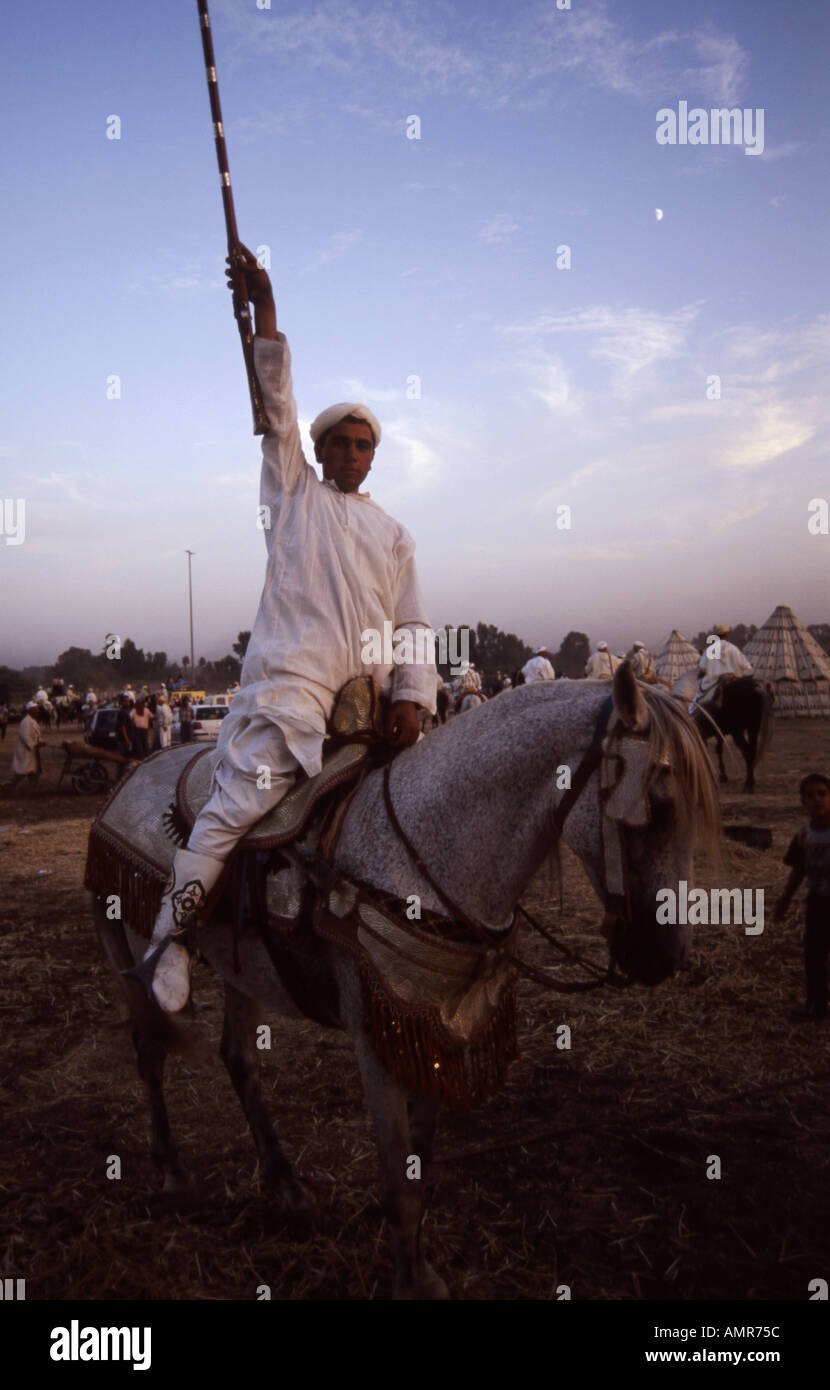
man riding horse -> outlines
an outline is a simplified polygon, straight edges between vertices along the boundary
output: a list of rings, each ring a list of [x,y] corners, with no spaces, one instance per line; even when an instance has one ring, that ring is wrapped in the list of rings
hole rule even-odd
[[[265,582],[241,677],[241,687],[221,728],[210,796],[194,825],[186,848],[177,852],[153,933],[154,944],[191,922],[220,878],[226,860],[249,828],[282,799],[293,784],[298,767],[311,776],[320,770],[322,746],[337,692],[352,678],[369,674],[390,694],[386,738],[399,751],[419,737],[418,707],[435,712],[436,672],[417,629],[430,629],[417,577],[412,537],[360,489],[369,473],[382,433],[377,419],[365,405],[341,402],[318,414],[310,428],[316,458],[323,468],[322,481],[303,455],[292,388],[289,348],[278,328],[270,278],[244,246],[228,272],[241,268],[255,312],[255,364],[271,426],[262,445],[261,500],[268,557]],[[167,1011],[180,1010],[189,995],[190,954],[177,939],[170,942],[156,965],[152,991]],[[361,658],[365,630],[384,632],[386,623],[410,632],[412,658],[370,668]]]
[[[754,677],[751,664],[742,651],[727,639],[731,630],[728,625],[717,625],[713,634],[717,641],[708,642],[698,667],[698,689],[689,709],[705,741],[714,737],[721,784],[728,782],[723,758],[724,738],[731,735],[744,760],[746,771],[744,790],[752,793],[755,783],[755,768],[769,740],[774,705],[769,694]]]
[[[753,676],[752,665],[739,648],[727,640],[731,630],[730,625],[715,625],[714,632],[715,642],[708,643],[698,665],[698,690],[689,708],[689,713],[694,715],[697,709],[714,713],[722,702],[724,685],[729,681],[744,676]]]

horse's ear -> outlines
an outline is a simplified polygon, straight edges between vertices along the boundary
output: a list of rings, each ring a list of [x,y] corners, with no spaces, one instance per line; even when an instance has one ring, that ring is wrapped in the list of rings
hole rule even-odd
[[[620,722],[630,731],[640,733],[644,732],[648,724],[648,708],[635,679],[630,662],[626,659],[616,670],[613,679],[613,696],[614,708]]]

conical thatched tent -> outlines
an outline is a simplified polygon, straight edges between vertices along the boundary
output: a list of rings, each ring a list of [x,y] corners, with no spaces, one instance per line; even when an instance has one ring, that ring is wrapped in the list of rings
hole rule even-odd
[[[776,714],[816,717],[830,716],[830,660],[814,637],[807,631],[790,608],[782,605],[778,607],[746,645],[743,652],[752,664],[755,677],[774,692]]]
[[[700,658],[700,654],[684,635],[674,628],[655,659],[655,668],[659,677],[673,685],[687,672],[697,668]]]

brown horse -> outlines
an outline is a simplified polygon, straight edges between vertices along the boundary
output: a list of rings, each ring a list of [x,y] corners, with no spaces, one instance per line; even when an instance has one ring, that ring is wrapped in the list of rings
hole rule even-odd
[[[707,706],[712,716],[708,719],[705,711],[696,710],[694,718],[698,729],[705,742],[714,737],[719,767],[719,781],[724,784],[728,782],[723,759],[724,738],[731,735],[745,762],[746,774],[743,790],[751,794],[755,787],[755,769],[767,746],[772,733],[773,699],[767,690],[752,675],[722,681],[721,703],[717,709]]]

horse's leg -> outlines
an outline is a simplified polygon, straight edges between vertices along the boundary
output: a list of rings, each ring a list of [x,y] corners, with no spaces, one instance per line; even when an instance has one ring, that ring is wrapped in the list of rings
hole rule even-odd
[[[420,1181],[422,1197],[422,1204],[417,1233],[417,1254],[421,1272],[420,1276],[422,1289],[427,1281],[434,1290],[428,1296],[438,1298],[448,1298],[449,1294],[446,1284],[423,1257],[421,1251],[421,1229],[425,1205],[426,1184],[432,1163],[435,1136],[440,1109],[438,1098],[420,1093],[410,1093],[408,1101],[408,1113],[412,1151],[420,1160]],[[422,1292],[421,1298],[428,1295]]]
[[[747,792],[754,792],[754,767],[757,749],[757,730],[748,728],[746,738],[742,730],[733,732],[733,738],[744,759],[746,768],[746,778],[743,790]]]
[[[256,1008],[254,1002],[225,980],[225,1010],[220,1052],[240,1101],[258,1152],[265,1183],[277,1193],[280,1206],[284,1211],[309,1217],[314,1213],[314,1201],[298,1181],[288,1160],[282,1151],[263,1100],[255,1050],[253,1041],[256,1027]]]
[[[360,980],[351,964],[342,962],[338,964],[341,1016],[355,1044],[361,1076],[378,1143],[384,1212],[389,1222],[395,1274],[394,1299],[443,1299],[449,1297],[447,1285],[424,1258],[420,1248],[420,1227],[424,1203],[424,1158],[430,1158],[438,1108],[429,1098],[408,1093],[379,1063],[363,1030]],[[422,1158],[420,1179],[407,1177],[412,1157]],[[421,1151],[415,1145],[410,1129],[410,1111],[415,1119]]]
[[[726,774],[723,757],[724,741],[721,737],[716,736],[716,749],[719,767],[719,781],[722,785],[728,783],[728,778]]]
[[[163,1192],[176,1192],[187,1186],[187,1180],[180,1164],[177,1148],[170,1129],[163,1088],[163,1075],[168,1046],[170,1024],[139,980],[121,975],[120,980],[130,1014],[132,1039],[135,1047],[139,1074],[147,1090],[151,1116],[151,1153],[154,1164],[163,1174]],[[120,921],[108,919],[102,904],[96,900],[94,914],[98,937],[113,967],[119,972],[134,967],[135,961]]]
[[[435,1133],[441,1104],[437,1098],[419,1093],[410,1093],[408,1101],[408,1115],[412,1145],[412,1153],[420,1157],[422,1177],[425,1177],[432,1161]]]

